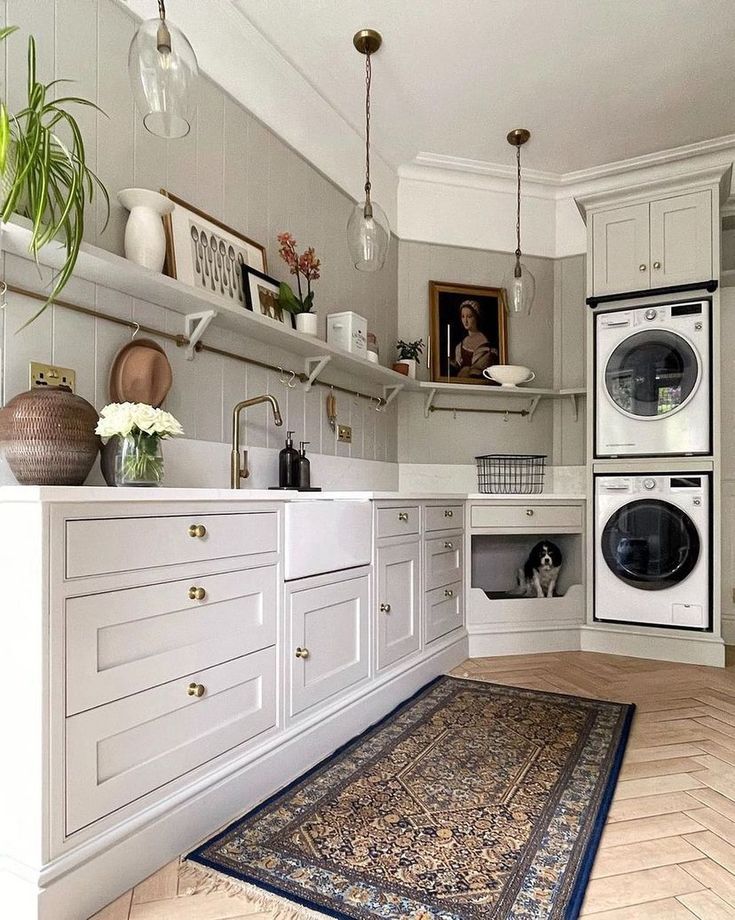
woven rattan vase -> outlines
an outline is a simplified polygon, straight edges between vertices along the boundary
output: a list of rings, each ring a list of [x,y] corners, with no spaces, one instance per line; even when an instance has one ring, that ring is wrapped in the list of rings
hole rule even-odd
[[[99,416],[92,405],[65,387],[34,388],[13,398],[0,413],[0,445],[11,470],[20,484],[33,485],[82,485],[90,472],[100,447],[100,440],[94,432]]]

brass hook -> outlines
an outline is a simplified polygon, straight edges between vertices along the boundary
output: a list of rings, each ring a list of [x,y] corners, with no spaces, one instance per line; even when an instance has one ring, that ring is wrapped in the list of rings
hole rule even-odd
[[[0,309],[5,309],[7,305],[7,301],[6,297],[7,291],[7,285],[5,281],[0,281]]]
[[[134,329],[131,336],[131,341],[134,340],[137,335],[140,331],[140,325],[137,321],[133,321]]]
[[[289,380],[286,385],[290,390],[296,387],[295,379],[297,375],[295,371],[290,371],[291,376]]]
[[[504,416],[504,422],[508,422],[509,420],[509,413],[507,409]]]

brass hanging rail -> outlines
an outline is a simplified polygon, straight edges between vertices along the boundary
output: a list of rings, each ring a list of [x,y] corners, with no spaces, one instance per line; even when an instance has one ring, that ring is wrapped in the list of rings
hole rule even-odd
[[[56,299],[52,304],[94,318],[101,319],[140,332],[156,336],[175,343],[177,347],[185,347],[189,345],[189,338],[182,334],[173,334],[132,320],[110,315],[98,310],[82,306],[69,301]],[[289,377],[288,384],[296,380],[304,384],[310,379],[306,373],[278,366],[199,342],[195,346],[195,352],[206,352],[262,368]],[[317,379],[311,382],[313,387],[317,385],[377,404],[375,409],[380,409],[386,405],[385,398],[368,394],[339,385]],[[7,284],[7,291],[31,298],[42,302],[46,300],[46,296],[19,286]]]
[[[508,410],[496,408],[474,408],[452,407],[444,407],[430,406],[428,411],[431,413],[440,412],[465,413],[497,414],[506,416],[517,415],[515,416],[527,417],[530,413],[528,409],[514,410]]]

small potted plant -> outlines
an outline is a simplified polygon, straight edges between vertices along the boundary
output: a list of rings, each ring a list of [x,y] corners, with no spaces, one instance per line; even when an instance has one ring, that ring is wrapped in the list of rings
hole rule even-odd
[[[183,434],[183,428],[172,414],[144,403],[110,403],[102,409],[96,431],[97,436],[114,440],[114,455],[111,462],[112,470],[105,471],[106,482],[118,486],[159,486],[163,480],[164,466],[161,443],[166,438]]]
[[[397,341],[396,346],[398,357],[397,361],[393,366],[393,370],[403,374],[415,380],[417,366],[424,348],[423,338],[415,341],[406,342],[402,340]]]
[[[296,276],[298,295],[294,292],[288,283],[280,283],[278,305],[295,316],[296,329],[305,334],[317,336],[317,315],[312,312],[314,297],[311,282],[320,279],[320,260],[316,258],[314,247],[308,247],[300,256],[296,250],[296,242],[290,233],[282,233],[277,237],[280,244],[279,253],[290,269],[290,273]]]

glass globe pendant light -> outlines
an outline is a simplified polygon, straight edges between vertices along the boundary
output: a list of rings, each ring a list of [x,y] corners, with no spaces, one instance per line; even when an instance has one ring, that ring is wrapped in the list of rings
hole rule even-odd
[[[371,68],[371,57],[382,45],[382,36],[374,30],[364,29],[355,34],[353,41],[355,48],[366,57],[366,100],[365,111],[366,165],[365,199],[355,205],[347,224],[347,242],[353,264],[357,270],[367,272],[377,271],[382,268],[388,251],[390,239],[390,228],[388,220],[381,207],[371,199],[370,162],[370,98],[372,73]]]
[[[188,40],[180,30],[166,20],[164,0],[158,0],[159,17],[142,22],[133,38],[129,49],[128,70],[136,106],[143,117],[143,124],[149,132],[160,137],[177,138],[186,136],[190,132],[196,97],[196,84],[199,72],[196,56]]]
[[[529,140],[530,134],[529,130],[519,128],[512,131],[507,135],[507,142],[516,148],[517,170],[517,209],[515,262],[512,273],[507,277],[504,284],[508,297],[507,307],[510,314],[530,314],[533,304],[535,292],[535,277],[521,261],[521,146]]]

